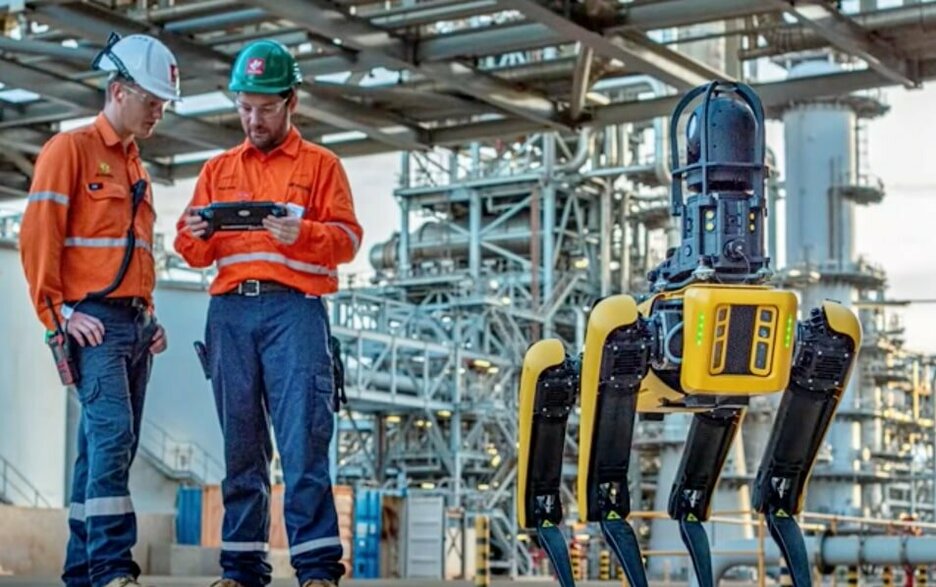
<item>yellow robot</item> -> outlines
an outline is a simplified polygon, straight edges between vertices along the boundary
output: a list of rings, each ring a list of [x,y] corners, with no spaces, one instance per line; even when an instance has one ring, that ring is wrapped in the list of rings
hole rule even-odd
[[[560,532],[559,479],[567,414],[576,399],[562,395],[562,420],[538,414],[536,406],[550,404],[559,370],[565,386],[578,384],[581,404],[577,488],[578,511],[581,522],[598,522],[634,587],[647,585],[638,542],[626,519],[630,510],[627,476],[636,413],[658,419],[671,412],[694,412],[683,457],[671,491],[668,513],[677,522],[701,587],[713,586],[710,549],[702,523],[709,517],[712,495],[750,396],[784,392],[753,488],[753,506],[762,514],[787,563],[796,587],[812,585],[803,536],[793,516],[802,510],[806,486],[818,449],[849,379],[861,338],[860,324],[853,313],[838,303],[828,300],[799,321],[796,295],[766,285],[772,275],[764,249],[766,167],[763,111],[759,98],[748,85],[716,81],[692,90],[677,104],[670,126],[673,164],[672,214],[681,218],[681,242],[649,276],[650,294],[639,302],[625,294],[598,301],[590,313],[581,360],[567,358],[559,340],[544,340],[530,347],[525,358],[520,393],[521,428],[518,492],[519,526],[552,535],[547,551],[563,586],[574,584],[563,568],[569,559]],[[676,130],[683,112],[693,101],[701,101],[686,121],[686,165],[680,165]],[[690,194],[683,198],[683,182]],[[548,495],[549,510],[542,509]]]

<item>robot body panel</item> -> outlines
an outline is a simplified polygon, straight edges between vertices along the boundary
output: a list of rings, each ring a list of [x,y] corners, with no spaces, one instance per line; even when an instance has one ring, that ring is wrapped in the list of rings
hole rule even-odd
[[[751,395],[775,393],[784,390],[788,382],[793,348],[793,330],[797,307],[796,295],[791,292],[757,287],[700,285],[687,288],[684,298],[684,315],[683,358],[680,379],[682,389],[688,394]]]

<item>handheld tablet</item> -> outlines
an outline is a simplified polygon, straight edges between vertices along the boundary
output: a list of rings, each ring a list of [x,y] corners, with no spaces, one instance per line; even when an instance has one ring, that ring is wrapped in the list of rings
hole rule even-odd
[[[233,231],[256,230],[263,228],[262,222],[267,216],[284,217],[289,213],[284,205],[268,201],[250,201],[248,202],[228,202],[214,203],[197,211],[198,215],[209,223],[209,234],[218,231]]]

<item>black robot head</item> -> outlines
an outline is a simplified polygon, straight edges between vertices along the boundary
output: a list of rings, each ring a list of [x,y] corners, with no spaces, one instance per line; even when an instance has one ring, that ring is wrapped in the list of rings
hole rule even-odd
[[[742,192],[752,194],[755,204],[762,202],[766,174],[765,157],[764,115],[760,100],[750,87],[744,84],[715,81],[691,91],[681,99],[673,114],[670,127],[672,170],[672,215],[682,216],[683,198],[683,180],[690,193]],[[682,114],[691,103],[701,97],[701,103],[693,109],[686,126],[686,143],[685,164],[681,165],[677,136],[678,123]]]
[[[755,183],[754,168],[730,164],[757,164],[756,155],[755,142],[757,126],[753,112],[745,103],[724,95],[717,95],[708,102],[708,151],[705,161],[716,166],[708,168],[708,189],[714,191],[751,191]],[[702,144],[703,103],[696,107],[689,119],[686,128],[687,138],[686,142],[687,164],[691,166],[703,161]],[[689,170],[686,176],[687,188],[693,192],[702,192],[704,167]]]

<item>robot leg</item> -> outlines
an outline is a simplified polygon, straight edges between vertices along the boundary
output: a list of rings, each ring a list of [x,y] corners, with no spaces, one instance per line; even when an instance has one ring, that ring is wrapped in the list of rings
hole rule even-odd
[[[785,557],[795,587],[809,587],[812,581],[803,537],[793,516],[801,510],[805,496],[805,488],[819,448],[833,417],[834,412],[847,385],[861,339],[860,324],[854,314],[839,304],[825,301],[822,308],[813,309],[809,318],[798,325],[796,347],[789,385],[781,401],[769,441],[756,478],[752,502],[755,509],[765,514],[770,532]]]
[[[740,424],[743,412],[742,407],[722,407],[710,412],[701,412],[694,415],[679,468],[671,491],[668,510],[669,516],[679,522],[681,537],[689,552],[700,587],[714,587],[714,582],[708,537],[702,524],[709,516],[712,497],[725,461]]]
[[[640,318],[634,299],[624,294],[604,299],[595,306],[589,318],[581,376],[582,406],[579,433],[579,466],[578,489],[579,512],[581,521],[598,521],[605,537],[623,567],[631,587],[647,587],[647,580],[636,535],[626,519],[630,511],[628,473],[638,394],[641,382],[648,372],[651,337],[649,330]]]
[[[575,403],[578,384],[578,366],[566,356],[561,342],[554,339],[539,341],[530,347],[524,359],[520,385],[520,429],[517,508],[520,528],[536,529],[539,542],[548,555],[562,587],[573,587],[574,583],[566,540],[559,527],[563,517],[560,490],[567,419]]]

